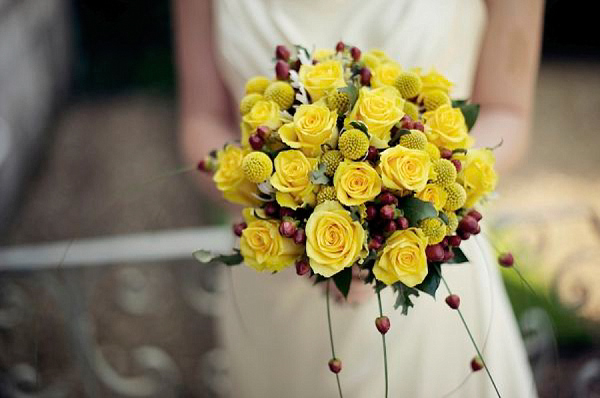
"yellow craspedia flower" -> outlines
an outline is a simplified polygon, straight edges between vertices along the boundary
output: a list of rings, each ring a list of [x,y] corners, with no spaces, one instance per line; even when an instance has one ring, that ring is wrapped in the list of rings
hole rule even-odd
[[[382,184],[380,176],[374,168],[367,162],[354,162],[346,160],[340,164],[335,173],[334,180],[334,186],[336,190],[337,198],[341,203],[347,206],[356,206],[375,199],[375,197],[381,193]]]
[[[454,211],[459,209],[459,208],[463,207],[466,201],[466,192],[462,185],[458,183],[454,183],[449,186],[444,188],[448,194],[448,197],[445,205],[444,210],[450,211]]]
[[[258,271],[267,270],[271,272],[276,272],[294,264],[296,259],[304,253],[304,246],[295,244],[292,239],[283,237],[279,232],[279,221],[273,220],[263,220],[255,218],[253,209],[247,207],[243,212],[247,227],[243,230],[240,242],[240,252],[244,259],[244,263],[248,266]]]
[[[481,198],[494,190],[498,181],[498,177],[494,169],[495,162],[495,158],[492,150],[486,149],[475,149],[469,151],[462,159],[462,163],[463,167],[458,179],[465,189],[467,197],[465,204],[466,207],[473,207]]]
[[[442,90],[438,89],[434,89],[429,91],[428,91],[423,94],[423,100],[426,110],[430,111],[434,110],[443,105],[451,105],[451,100],[449,96]]]
[[[405,101],[404,104],[403,109],[404,113],[410,117],[413,121],[417,121],[419,118],[419,109],[417,105],[412,102],[408,101]]]
[[[315,50],[312,55],[312,58],[317,61],[320,62],[324,61],[331,58],[335,55],[335,51],[333,49],[327,48],[321,48]]]
[[[432,90],[441,90],[448,95],[453,86],[453,83],[449,81],[446,77],[441,74],[434,69],[432,69],[426,74],[421,74],[421,78],[423,86],[421,92],[425,93]]]
[[[293,122],[283,125],[279,130],[279,135],[282,141],[292,148],[299,149],[309,156],[318,156],[321,152],[321,146],[326,143],[333,143],[337,135],[337,113],[329,110],[322,101],[312,104],[305,104],[298,107],[293,118]]]
[[[454,166],[452,162],[446,159],[439,159],[432,162],[432,173],[433,181],[438,184],[445,187],[451,185],[456,181],[457,175],[456,167]]]
[[[339,90],[331,90],[327,97],[327,104],[329,108],[333,111],[335,111],[339,114],[345,114],[349,110],[350,100],[348,94],[344,92],[340,92]]]
[[[404,71],[398,75],[393,83],[394,87],[398,90],[401,96],[406,99],[414,97],[418,95],[422,88],[422,83],[421,79],[417,73],[410,71]]]
[[[270,84],[266,89],[264,93],[265,99],[273,101],[279,105],[280,109],[285,110],[291,107],[294,101],[295,96],[295,92],[292,86],[288,83],[281,81],[277,81]]]
[[[327,60],[329,61],[320,62],[315,65],[307,65],[303,64],[300,68],[299,73],[299,78],[310,95],[313,102],[314,102],[327,95],[330,90],[346,86],[346,83],[344,79],[344,70],[340,61],[334,60]]]
[[[448,223],[447,227],[449,235],[455,232],[456,232],[459,222],[457,217],[455,213],[450,211],[448,212],[444,212],[444,213],[448,219]]]
[[[432,161],[436,160],[441,158],[440,150],[439,149],[435,144],[428,142],[425,147],[425,151],[429,154]]]
[[[428,273],[427,260],[425,250],[429,241],[422,230],[418,228],[408,228],[408,229],[394,232],[386,241],[382,251],[375,263],[373,270],[376,279],[388,285],[401,282],[407,286],[413,287],[423,282]]]
[[[423,190],[427,183],[431,166],[431,162],[429,156],[425,151],[406,148],[402,146],[396,146],[387,149],[381,153],[379,167],[381,173],[383,184],[386,188],[397,190],[409,190],[418,192]]]
[[[240,103],[240,114],[243,115],[247,114],[251,110],[255,103],[259,101],[260,100],[264,99],[263,95],[256,93],[250,93],[252,94],[248,94],[243,97]]]
[[[326,167],[325,174],[330,177],[334,175],[339,165],[344,159],[343,154],[338,150],[329,150],[322,155],[321,161]]]
[[[327,201],[316,206],[313,212],[308,219],[305,230],[307,236],[306,251],[310,261],[310,266],[315,273],[326,277],[330,277],[347,267],[351,266],[360,259],[365,257],[368,253],[363,249],[367,235],[360,223],[353,220],[349,212],[343,208],[340,203],[333,201]]]
[[[378,148],[386,148],[391,137],[391,129],[404,115],[404,101],[398,93],[393,87],[386,86],[381,88],[371,89],[365,87],[361,88],[358,99],[352,110],[348,115],[346,119],[347,127],[351,121],[362,121],[367,126],[371,140],[371,144]]]
[[[441,219],[436,217],[437,218],[427,218],[420,221],[418,225],[422,230],[425,235],[428,239],[428,244],[431,245],[439,243],[443,240],[447,232],[447,228],[445,223]]]
[[[416,197],[424,201],[431,202],[436,210],[440,211],[446,203],[448,196],[448,194],[445,189],[441,186],[437,184],[430,183],[425,186],[423,190],[417,193]]]
[[[265,126],[272,130],[276,130],[282,125],[279,106],[273,101],[262,99],[255,102],[250,111],[243,116],[241,125],[242,135],[242,145],[248,146],[248,139],[258,126]]]
[[[251,78],[246,82],[245,89],[246,94],[256,93],[259,94],[263,94],[270,82],[269,78],[265,76],[256,76]]]
[[[227,145],[225,148],[217,153],[217,170],[213,176],[213,180],[219,190],[223,192],[224,197],[228,200],[234,203],[250,206],[260,205],[261,201],[256,197],[257,191],[256,185],[247,180],[242,169],[243,160],[248,151],[233,145]]]
[[[344,157],[349,159],[356,160],[365,156],[369,146],[369,139],[363,131],[356,129],[351,129],[344,132],[340,137],[338,143],[338,147]]]
[[[274,159],[275,172],[270,179],[271,184],[276,190],[276,200],[281,206],[295,209],[301,206],[308,205],[314,205],[316,201],[315,187],[310,180],[310,173],[315,170],[318,163],[318,159],[308,158],[299,150],[288,150],[280,152]]]
[[[254,151],[247,154],[244,158],[242,164],[242,168],[245,178],[249,181],[255,183],[260,183],[266,181],[271,176],[273,169],[273,165],[271,159],[264,152]]]
[[[427,142],[427,138],[425,134],[418,130],[411,130],[410,133],[402,135],[398,144],[408,148],[413,149],[425,150]]]
[[[438,146],[450,149],[465,148],[470,148],[474,142],[473,138],[468,134],[468,130],[465,121],[464,117],[460,109],[453,108],[449,105],[442,105],[435,110],[424,113],[423,117],[426,127],[426,133],[430,142],[432,142]]]
[[[322,185],[318,193],[317,194],[317,204],[320,204],[326,201],[331,200],[337,200],[336,189],[332,186],[328,186]]]
[[[372,70],[371,87],[376,88],[387,86],[393,86],[398,77],[402,73],[402,69],[400,65],[392,61],[390,61],[381,63],[376,67]]]

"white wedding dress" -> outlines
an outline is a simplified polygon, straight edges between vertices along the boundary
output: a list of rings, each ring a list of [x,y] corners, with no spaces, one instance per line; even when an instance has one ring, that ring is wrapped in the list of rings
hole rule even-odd
[[[453,96],[466,99],[471,91],[486,15],[482,0],[218,0],[213,2],[217,53],[225,83],[238,100],[241,96],[245,80],[254,75],[273,73],[273,51],[277,44],[301,44],[308,48],[331,47],[340,39],[364,49],[382,48],[405,67],[435,67],[456,83]],[[255,398],[338,397],[335,378],[327,366],[330,355],[324,292],[288,269],[276,275],[261,274],[242,266],[231,269],[231,280],[223,276],[224,297],[220,304],[222,342],[227,352],[232,397]],[[444,304],[445,290],[441,285],[436,300],[422,294],[406,317],[393,308],[394,298],[390,288],[383,291],[384,312],[390,317],[392,326],[387,335],[390,382],[390,397],[440,398],[445,397],[496,397],[495,392],[484,371],[472,374],[469,365],[475,352],[457,314]],[[444,274],[450,286],[461,298],[461,307],[503,397],[536,397],[535,390],[522,341],[493,257],[485,240],[481,236],[463,243],[462,247],[471,263],[444,266]],[[336,354],[342,361],[341,383],[345,398],[383,397],[384,377],[381,338],[373,322],[378,315],[377,300],[374,296],[358,307],[333,305],[332,310]]]

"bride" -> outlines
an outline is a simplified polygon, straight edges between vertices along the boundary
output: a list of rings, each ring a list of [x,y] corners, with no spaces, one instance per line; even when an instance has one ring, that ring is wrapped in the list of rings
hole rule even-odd
[[[214,148],[239,137],[237,107],[246,79],[257,74],[272,74],[273,50],[277,44],[332,47],[339,39],[363,49],[381,48],[405,67],[434,67],[455,82],[454,98],[470,98],[483,106],[474,133],[478,146],[494,146],[503,138],[504,144],[496,153],[500,169],[513,168],[526,150],[533,92],[539,56],[543,0],[368,0],[217,0],[176,0],[175,8],[181,104],[181,147],[189,161],[197,161]],[[295,274],[293,268],[269,277],[244,267],[233,269],[230,283],[224,283],[219,335],[228,354],[232,397],[337,397],[335,379],[326,367],[330,356],[323,291]],[[390,289],[385,289],[384,311],[391,319],[392,329],[387,333],[391,396],[436,398],[447,397],[494,397],[496,393],[484,372],[471,373],[469,364],[475,352],[455,312],[449,310],[438,292],[438,301],[422,295],[406,317],[393,309]],[[444,269],[449,286],[461,296],[461,307],[503,397],[536,397],[524,347],[492,254],[485,240],[479,236],[461,246],[471,262]],[[373,323],[378,314],[377,303],[371,288],[354,282],[348,303],[333,306],[333,324],[337,355],[344,362],[340,380],[346,397],[377,397],[383,395],[383,366],[380,337]],[[198,181],[203,188],[214,186],[207,180]]]

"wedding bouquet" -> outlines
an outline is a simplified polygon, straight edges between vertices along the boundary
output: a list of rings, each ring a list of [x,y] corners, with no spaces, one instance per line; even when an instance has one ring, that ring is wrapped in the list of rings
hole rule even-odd
[[[473,149],[474,139],[469,133],[475,122],[479,109],[478,105],[450,98],[453,83],[435,70],[404,69],[380,49],[365,52],[341,42],[333,49],[318,49],[312,52],[298,45],[293,53],[282,45],[276,48],[275,78],[256,76],[247,81],[241,105],[241,139],[213,152],[197,166],[202,170],[214,173],[214,182],[227,200],[244,206],[243,221],[234,225],[234,233],[240,237],[239,249],[229,256],[200,250],[193,254],[200,262],[219,261],[229,265],[244,264],[258,271],[278,272],[293,265],[298,275],[311,275],[316,283],[332,281],[343,295],[348,294],[354,271],[358,270],[377,293],[389,286],[397,295],[396,306],[405,314],[413,304],[410,298],[422,292],[434,296],[443,278],[442,264],[466,262],[467,258],[460,249],[461,242],[479,233],[481,214],[473,208],[495,188],[497,179],[492,148]],[[390,327],[389,319],[381,314],[375,324],[383,336]],[[459,309],[459,297],[450,293],[445,300],[452,309]],[[341,369],[341,362],[335,358],[328,364],[335,374]]]

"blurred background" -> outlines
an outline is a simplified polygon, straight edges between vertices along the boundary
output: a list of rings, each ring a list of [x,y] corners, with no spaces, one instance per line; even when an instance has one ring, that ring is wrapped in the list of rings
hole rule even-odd
[[[217,346],[214,332],[215,300],[218,295],[215,269],[199,267],[180,253],[189,253],[202,241],[225,247],[230,243],[215,231],[204,234],[195,227],[223,223],[225,216],[214,211],[185,175],[165,175],[182,166],[176,147],[176,108],[171,7],[169,0],[0,0],[0,245],[17,258],[25,252],[37,259],[37,263],[10,267],[0,263],[0,397],[69,397],[92,396],[139,397],[215,397],[227,395],[226,359]],[[504,176],[487,220],[499,248],[512,248],[534,292],[509,272],[504,272],[506,285],[523,333],[541,397],[600,397],[600,108],[600,40],[593,12],[584,12],[584,1],[547,1],[543,53],[537,88],[533,143],[525,163],[511,175]]]

